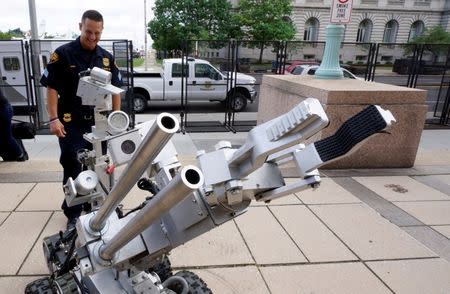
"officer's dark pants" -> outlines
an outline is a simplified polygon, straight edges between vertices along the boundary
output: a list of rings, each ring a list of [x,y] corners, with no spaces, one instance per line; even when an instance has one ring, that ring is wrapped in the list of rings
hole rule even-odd
[[[70,176],[74,180],[82,170],[82,165],[77,159],[77,151],[84,149],[92,150],[92,144],[83,139],[83,134],[91,132],[92,121],[84,120],[77,122],[72,120],[71,122],[63,124],[67,135],[63,138],[59,138],[59,143],[61,151],[60,162],[64,170],[63,183],[64,185]],[[83,208],[83,204],[70,207],[68,207],[65,199],[61,207],[63,209],[64,213],[68,219],[80,217]]]
[[[13,115],[13,111],[12,107],[9,103],[0,107],[0,156],[5,160],[15,160],[22,154],[22,150],[15,139],[12,134],[11,127],[11,120]]]

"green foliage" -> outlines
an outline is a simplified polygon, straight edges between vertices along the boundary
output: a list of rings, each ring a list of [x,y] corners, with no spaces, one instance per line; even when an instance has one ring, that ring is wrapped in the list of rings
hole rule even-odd
[[[0,39],[5,40],[9,40],[13,38],[13,37],[18,38],[23,38],[25,37],[25,33],[19,28],[15,28],[17,29],[11,29],[7,31],[9,32],[4,32],[0,31]]]
[[[425,29],[424,33],[421,35],[408,42],[408,45],[404,46],[404,50],[406,55],[410,54],[414,51],[415,44],[424,44],[424,51],[430,52],[433,56],[436,61],[438,56],[442,54],[446,54],[449,46],[450,46],[450,33],[440,26],[435,26],[430,28]],[[445,43],[447,45],[441,45]]]
[[[9,30],[8,33],[11,34],[12,37],[20,38],[24,38],[25,36],[25,32],[23,32],[20,28],[16,28],[16,29]]]
[[[133,58],[133,67],[137,67],[142,65],[144,62],[144,58]]]
[[[204,39],[208,39],[221,40],[239,36],[240,32],[240,27],[237,23],[238,18],[231,13],[231,4],[226,0],[155,0],[155,6],[153,9],[155,17],[148,25],[148,31],[154,42],[153,47],[158,50],[165,50],[169,51],[176,50],[181,50],[183,47],[183,40]]]
[[[411,41],[408,43],[417,44],[450,44],[450,33],[440,26],[436,26],[429,28],[425,29],[425,32],[421,35],[415,38]]]
[[[12,37],[12,35],[8,33],[5,32],[1,32],[0,30],[0,40],[10,40]]]
[[[277,40],[292,40],[295,34],[295,27],[287,18],[292,12],[292,0],[279,0],[275,1],[271,0],[240,0],[239,13],[241,23],[246,27],[246,36],[258,41]]]
[[[248,38],[259,41],[257,45],[260,49],[260,55],[259,62],[262,62],[262,55],[264,48],[268,45],[266,41],[273,40],[290,40],[294,38],[295,32],[295,27],[288,17],[292,12],[292,0],[279,0],[275,1],[271,0],[241,0],[239,4],[239,9],[240,23],[244,26],[244,30]],[[256,47],[255,42],[253,46]]]

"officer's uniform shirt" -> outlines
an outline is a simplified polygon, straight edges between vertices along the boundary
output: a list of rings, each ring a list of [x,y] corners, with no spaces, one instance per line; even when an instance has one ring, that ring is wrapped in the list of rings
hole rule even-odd
[[[81,120],[88,120],[93,122],[93,108],[90,106],[83,106],[81,103],[81,98],[76,95],[79,79],[78,73],[94,67],[98,67],[111,72],[112,76],[111,82],[114,86],[121,87],[120,74],[113,57],[109,52],[97,45],[93,51],[89,51],[82,48],[79,36],[77,39],[59,47],[51,55],[50,61],[40,81],[43,86],[48,86],[56,90],[59,94],[58,105],[58,116],[63,123],[78,122]]]

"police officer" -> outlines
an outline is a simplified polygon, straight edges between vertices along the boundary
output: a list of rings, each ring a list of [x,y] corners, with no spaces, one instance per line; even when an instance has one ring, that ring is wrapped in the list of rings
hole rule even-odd
[[[112,72],[112,85],[120,87],[119,72],[112,55],[98,45],[103,29],[103,17],[98,11],[89,10],[83,13],[79,26],[81,33],[77,39],[59,47],[51,55],[49,63],[40,81],[43,86],[47,87],[47,109],[49,116],[50,131],[59,138],[59,143],[61,151],[60,162],[64,170],[63,185],[71,176],[74,180],[82,170],[81,164],[77,159],[77,151],[84,149],[92,149],[92,145],[83,139],[83,134],[91,132],[91,126],[95,124],[93,107],[81,105],[81,98],[76,95],[80,72],[94,67],[98,67]],[[68,220],[67,224],[68,228],[74,226],[83,209],[82,205],[68,207],[65,199],[61,207]],[[120,95],[112,95],[113,110],[120,110]]]

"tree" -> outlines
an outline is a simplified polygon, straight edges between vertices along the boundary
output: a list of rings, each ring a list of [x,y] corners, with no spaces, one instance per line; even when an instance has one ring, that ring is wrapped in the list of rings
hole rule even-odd
[[[415,44],[424,44],[424,50],[430,52],[433,56],[433,61],[435,62],[439,56],[439,55],[443,54],[447,54],[448,49],[450,45],[450,33],[446,31],[443,27],[439,26],[435,26],[430,28],[425,29],[424,33],[421,35],[416,37],[407,43],[412,45]],[[406,48],[407,54],[411,53],[413,46],[407,46]],[[445,43],[447,45],[441,45]]]
[[[295,34],[295,28],[288,16],[292,13],[292,0],[279,0],[275,1],[271,0],[241,0],[239,6],[240,21],[244,27],[247,37],[258,41],[260,50],[259,62],[262,62],[263,51],[268,41],[275,40],[291,40]]]
[[[12,35],[8,33],[2,32],[0,30],[0,40],[10,40],[12,37]]]
[[[24,32],[19,28],[15,28],[17,29],[11,29],[7,32],[13,37],[18,38],[24,38],[25,36],[25,32]]]
[[[156,0],[155,5],[153,9],[155,17],[148,23],[148,31],[154,42],[153,47],[158,50],[166,50],[170,51],[183,49],[183,40],[202,39],[210,39],[221,40],[233,37],[237,34],[236,28],[240,26],[235,25],[236,17],[232,17],[231,4],[226,0]]]
[[[10,29],[6,32],[4,32],[0,31],[0,39],[5,40],[9,40],[13,38],[25,38],[25,32],[24,32],[19,28],[15,28],[17,29]]]

